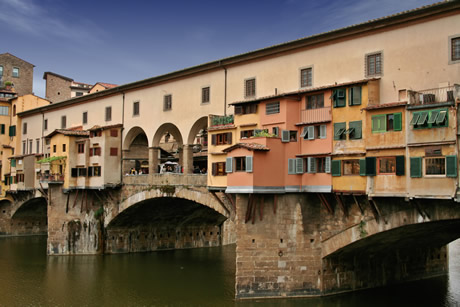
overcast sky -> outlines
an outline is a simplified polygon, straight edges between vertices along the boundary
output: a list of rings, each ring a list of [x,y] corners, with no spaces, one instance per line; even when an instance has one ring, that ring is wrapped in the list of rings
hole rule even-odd
[[[76,81],[93,84],[99,82],[123,84],[159,75],[188,67],[347,26],[437,2],[425,0],[244,0],[220,1],[216,0],[162,1],[132,0],[128,1],[68,0],[0,0],[0,26],[1,32],[0,53],[8,52],[35,65],[34,76],[34,93],[44,98],[45,86],[43,72],[50,71],[72,78]]]

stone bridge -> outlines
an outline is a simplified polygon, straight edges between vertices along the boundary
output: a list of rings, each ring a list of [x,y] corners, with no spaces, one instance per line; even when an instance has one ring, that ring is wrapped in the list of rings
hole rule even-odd
[[[147,175],[128,175],[123,177],[123,184],[119,189],[97,191],[85,190],[81,192],[74,190],[64,194],[59,186],[50,185],[49,222],[48,252],[52,254],[123,253],[170,249],[218,246],[236,242],[234,228],[235,210],[231,196],[220,193],[209,192],[206,186],[206,175],[196,174],[149,174]]]

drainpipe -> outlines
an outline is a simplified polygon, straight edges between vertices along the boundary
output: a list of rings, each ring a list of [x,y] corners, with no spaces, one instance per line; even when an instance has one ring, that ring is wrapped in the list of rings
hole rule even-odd
[[[124,114],[125,98],[125,94],[126,93],[122,92],[122,125],[120,135],[120,154],[121,158],[120,163],[120,183],[123,184],[123,140],[124,122]]]

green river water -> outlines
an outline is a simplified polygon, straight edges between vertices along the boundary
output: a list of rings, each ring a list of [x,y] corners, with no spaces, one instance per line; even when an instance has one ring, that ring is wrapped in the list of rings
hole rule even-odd
[[[460,306],[460,239],[450,246],[450,266],[449,275],[413,283],[322,298],[254,300],[234,301],[235,265],[235,246],[130,254],[98,256],[46,256],[46,237],[0,237],[0,306],[322,306],[326,307],[333,306]]]

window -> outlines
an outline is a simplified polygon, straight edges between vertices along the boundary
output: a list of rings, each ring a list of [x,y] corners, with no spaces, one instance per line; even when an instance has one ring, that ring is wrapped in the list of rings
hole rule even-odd
[[[118,130],[116,129],[111,129],[110,132],[110,136],[113,137],[117,137],[118,135]]]
[[[16,136],[16,127],[17,126],[13,125],[9,127],[9,136],[11,136],[9,137]]]
[[[0,65],[0,76],[3,76],[3,67],[4,66]]]
[[[324,108],[324,94],[318,94],[316,95],[307,96],[306,98],[306,109],[313,109]]]
[[[44,130],[47,130],[48,128],[48,119],[44,119]]]
[[[366,59],[365,63],[366,67],[366,76],[378,76],[382,74],[382,53],[380,52],[378,53],[370,54],[366,55]]]
[[[105,110],[105,121],[111,121],[112,119],[112,109],[109,105],[109,107],[106,107]]]
[[[396,172],[396,157],[380,157],[382,158],[378,158],[378,174],[395,174]]]
[[[0,106],[0,115],[3,115],[8,116],[9,114],[8,110],[9,112],[9,110],[8,106]]]
[[[90,136],[91,138],[95,137],[99,137],[102,136],[102,130],[95,130],[97,131],[92,131],[90,132]]]
[[[101,176],[101,166],[94,166],[92,167],[88,167],[88,177],[94,176],[97,177]]]
[[[281,138],[282,142],[297,142],[297,131],[283,130],[282,129],[282,133]]]
[[[402,113],[390,113],[392,114],[387,114],[373,115],[371,118],[371,124],[372,128],[371,128],[373,133],[381,133],[391,131],[401,131],[402,129]]]
[[[253,136],[254,136],[254,130],[245,130],[240,132],[241,136],[241,138],[249,138]]]
[[[209,103],[210,101],[210,87],[203,87],[202,90],[202,101],[200,102],[205,103]]]
[[[312,86],[312,69],[311,67],[309,68],[301,69],[300,74],[300,83],[302,88],[304,87],[308,87]]]
[[[432,128],[447,127],[448,125],[448,109],[436,109],[432,110],[414,112],[410,124],[416,129]]]
[[[87,171],[87,169],[83,167],[78,167],[77,170],[77,176],[81,177],[80,176],[86,177]]]
[[[18,78],[19,76],[19,68],[17,67],[13,67],[12,73],[12,77],[14,77]]]
[[[62,144],[62,152],[66,152],[66,144]]]
[[[334,126],[334,140],[345,140],[346,138],[346,133],[345,135],[346,127],[346,123],[344,122],[340,123],[335,123]]]
[[[280,113],[280,102],[273,102],[271,103],[267,103],[266,106],[266,115],[275,114]]]
[[[355,86],[348,89],[349,93],[348,101],[349,105],[350,106],[357,105],[361,105],[361,86]]]
[[[343,134],[349,135],[348,136],[349,140],[357,139],[361,139],[362,137],[362,121],[351,121],[353,122],[349,122],[349,128]]]
[[[456,35],[458,36],[450,37],[449,38],[449,60],[449,64],[460,63],[460,36]],[[0,75],[1,77],[1,73]]]
[[[140,113],[140,103],[139,101],[135,101],[134,103],[133,101],[133,116],[138,116]]]
[[[171,110],[172,108],[172,95],[164,95],[164,99],[163,110],[166,111]]]
[[[114,147],[111,147],[110,150],[110,156],[117,156],[118,154],[118,148]]]
[[[83,124],[87,124],[88,120],[88,112],[83,112],[82,115],[82,122]]]
[[[36,139],[36,153],[39,153],[40,151],[40,139]]]
[[[225,162],[219,162],[215,163],[212,163],[212,175],[215,176],[224,176],[226,175],[225,168]]]
[[[211,137],[212,145],[220,145],[231,144],[232,142],[232,133],[231,132],[227,133],[213,134]]]
[[[56,153],[57,149],[57,146],[55,145],[53,145],[53,153]]]
[[[244,114],[252,114],[257,112],[257,104],[246,104],[244,105],[239,105],[235,106],[235,114],[241,115]]]
[[[278,137],[279,137],[279,127],[272,127],[272,134]]]
[[[326,125],[320,125],[316,126],[309,126],[303,127],[302,134],[301,132],[300,137],[305,139],[306,140],[323,139],[327,138],[326,137]]]
[[[336,89],[334,90],[332,95],[333,101],[333,106],[334,108],[341,107],[345,107],[346,105],[346,89],[344,88],[340,88],[342,89]]]
[[[26,141],[23,141],[22,144],[22,153],[24,156],[27,152],[26,151]]]
[[[245,80],[245,96],[246,98],[253,97],[256,95],[256,82],[255,78],[253,78]]]
[[[16,105],[13,105],[13,116],[16,116]]]
[[[354,159],[352,160],[342,160],[343,164],[343,175],[360,175],[360,168],[359,159]]]
[[[90,148],[90,153],[89,151],[90,156],[100,156],[101,154],[101,148],[99,147],[92,147],[94,148]]]
[[[5,134],[5,124],[0,124],[0,134]]]
[[[78,144],[77,145],[77,152],[80,154],[84,153],[85,144],[84,143],[80,143]]]
[[[29,140],[28,149],[28,153],[31,154],[32,154],[33,148],[33,140],[31,139]]]
[[[330,173],[330,161],[331,163],[330,157],[309,157],[304,160],[305,169],[306,167],[305,172],[310,173]],[[295,163],[298,164],[298,162]]]
[[[61,127],[62,129],[66,128],[66,116],[61,116]]]
[[[435,158],[425,158],[425,175],[445,175],[446,171],[445,166],[445,158],[443,157],[439,157]]]
[[[76,93],[76,97],[83,96],[83,92],[76,92],[75,95]]]
[[[246,172],[252,172],[252,156],[246,156],[242,157],[235,157],[234,159],[235,167],[235,171]]]

